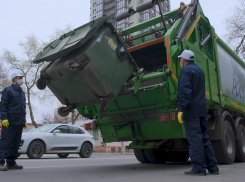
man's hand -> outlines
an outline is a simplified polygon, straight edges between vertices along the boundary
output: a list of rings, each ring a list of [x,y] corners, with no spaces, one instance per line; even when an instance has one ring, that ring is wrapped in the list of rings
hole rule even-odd
[[[178,112],[178,117],[177,115],[179,123],[182,124],[183,124],[182,115],[183,117],[183,112]]]
[[[26,129],[28,128],[28,124],[26,122],[23,128]]]
[[[3,120],[2,123],[3,126],[8,128],[9,124],[9,121],[7,120]]]

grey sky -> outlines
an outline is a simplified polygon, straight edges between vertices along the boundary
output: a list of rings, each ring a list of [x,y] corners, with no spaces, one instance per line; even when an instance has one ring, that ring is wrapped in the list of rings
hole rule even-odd
[[[25,38],[28,34],[33,33],[42,40],[48,40],[48,36],[57,28],[64,28],[66,24],[71,24],[73,28],[75,28],[89,21],[90,11],[90,0],[0,0],[0,52],[6,48],[11,50],[19,56],[21,55],[21,51],[18,46],[19,40],[25,40]],[[225,21],[225,17],[229,14],[234,6],[235,1],[227,0],[200,0],[203,9],[205,14],[209,19],[211,23],[215,28],[217,33],[221,38],[225,33],[225,26],[223,22]],[[170,0],[171,4],[171,9],[175,9],[179,6],[180,0]],[[186,4],[190,3],[190,0],[181,0]]]

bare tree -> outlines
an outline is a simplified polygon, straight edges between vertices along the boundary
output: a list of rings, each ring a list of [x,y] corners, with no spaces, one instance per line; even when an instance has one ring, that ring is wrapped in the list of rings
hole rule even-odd
[[[26,93],[27,97],[27,103],[26,103],[29,110],[30,117],[33,124],[36,128],[38,127],[37,123],[36,123],[33,111],[33,106],[32,97],[36,95],[40,96],[42,92],[37,89],[36,88],[36,82],[39,76],[40,71],[43,66],[46,63],[35,64],[31,61],[37,56],[37,54],[48,44],[44,42],[39,40],[34,34],[31,34],[26,37],[25,41],[20,41],[19,45],[22,50],[23,50],[23,54],[24,58],[17,58],[14,53],[9,50],[4,50],[4,51],[1,57],[1,61],[10,65],[11,69],[16,70],[25,75],[24,89]],[[72,26],[68,25],[63,29],[56,29],[54,33],[50,35],[50,40],[56,39],[58,37],[62,34],[67,32],[70,31],[71,27]],[[43,99],[46,97],[41,97]],[[53,94],[49,94],[49,96],[51,95]],[[48,92],[45,93],[48,94]],[[47,99],[47,94],[46,96]]]
[[[35,120],[33,112],[33,106],[31,100],[31,95],[35,93],[34,89],[33,89],[38,78],[38,74],[43,64],[33,64],[32,60],[33,60],[38,53],[42,50],[43,46],[35,35],[32,34],[27,36],[25,41],[20,41],[19,45],[22,49],[25,57],[24,59],[18,59],[12,52],[8,50],[4,50],[2,58],[2,60],[10,65],[12,69],[17,70],[21,73],[25,75],[24,79],[25,79],[24,85],[25,87],[25,91],[27,95],[27,103],[26,103],[29,110],[30,116],[32,122],[35,127],[39,127],[38,126]]]
[[[235,6],[235,7],[230,16],[226,18],[226,28],[228,32],[226,36],[226,40],[229,44],[232,48],[233,47],[235,52],[244,60],[245,60],[245,17],[244,19],[245,11],[245,1],[243,0],[238,0],[238,2]]]
[[[72,30],[72,26],[70,24],[66,24],[68,25],[65,25],[64,29],[62,29],[56,28],[54,32],[48,37],[50,38],[49,42],[51,42],[59,38],[60,38],[60,36],[66,33],[67,33]]]
[[[8,76],[7,73],[8,72],[4,66],[3,67],[3,63],[0,63],[0,94],[1,94],[3,89],[12,82],[8,79],[9,74]]]

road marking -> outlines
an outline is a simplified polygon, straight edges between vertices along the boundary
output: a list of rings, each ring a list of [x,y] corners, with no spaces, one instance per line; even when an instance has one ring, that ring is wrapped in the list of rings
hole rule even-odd
[[[51,168],[56,168],[71,167],[79,167],[94,166],[100,166],[109,165],[113,165],[128,164],[139,164],[136,162],[123,162],[121,163],[108,163],[98,164],[94,164],[78,165],[74,165],[58,166],[51,166],[35,167],[24,167],[24,169],[36,169]]]

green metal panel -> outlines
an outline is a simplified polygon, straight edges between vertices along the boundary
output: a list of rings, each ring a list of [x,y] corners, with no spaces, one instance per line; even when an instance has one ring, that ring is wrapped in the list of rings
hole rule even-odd
[[[107,17],[102,17],[102,18],[95,20],[97,21],[92,21],[69,32],[63,35],[58,39],[54,41],[45,47],[42,52],[41,51],[33,61],[35,63],[39,63],[45,61],[52,61],[66,55],[73,50],[77,49],[78,48],[83,45],[86,41],[90,39],[97,30],[107,21]]]
[[[101,19],[95,27],[91,27],[92,31],[88,31],[87,36],[91,36],[89,41],[83,42],[82,46],[73,50],[68,53],[60,58],[48,63],[49,64],[40,71],[47,76],[46,83],[49,88],[56,96],[63,105],[72,105],[73,108],[101,103],[101,99],[105,99],[111,101],[117,96],[120,91],[122,86],[137,68],[137,66],[131,56],[127,53],[127,49],[125,48],[121,39],[115,32],[114,28],[110,22],[104,21],[107,19]],[[52,54],[52,57],[63,55],[63,51]],[[40,61],[49,57],[49,53],[46,58],[37,59]],[[118,53],[122,50],[122,57]],[[72,67],[75,63],[78,67]],[[85,28],[87,31],[87,26]]]

